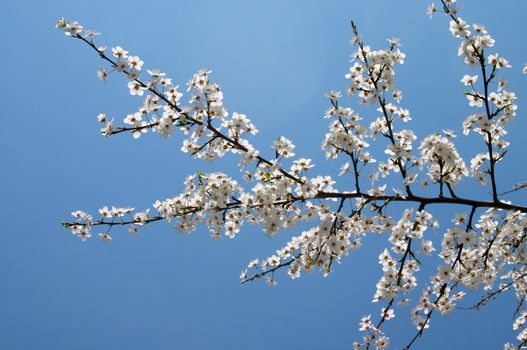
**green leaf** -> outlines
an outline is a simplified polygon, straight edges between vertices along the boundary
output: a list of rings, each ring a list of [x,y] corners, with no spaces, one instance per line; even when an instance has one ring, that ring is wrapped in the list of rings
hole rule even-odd
[[[418,265],[422,266],[422,264],[420,260],[414,255],[413,256],[413,257],[418,264]]]
[[[508,150],[506,150],[501,154],[500,155],[500,156],[495,160],[498,161],[505,157],[505,156],[508,152]]]

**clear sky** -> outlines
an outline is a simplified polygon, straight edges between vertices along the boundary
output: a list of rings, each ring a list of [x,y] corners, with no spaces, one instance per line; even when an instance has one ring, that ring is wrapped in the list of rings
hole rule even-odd
[[[149,226],[137,237],[115,231],[111,245],[94,238],[84,243],[59,226],[75,208],[94,212],[105,204],[149,208],[154,201],[179,194],[185,175],[199,171],[221,170],[234,175],[238,173],[233,156],[212,164],[194,160],[179,151],[181,140],[179,133],[167,141],[150,134],[135,142],[129,135],[101,138],[96,115],[102,111],[118,120],[137,109],[142,100],[129,95],[123,77],[112,76],[106,86],[96,79],[96,70],[105,65],[89,48],[53,29],[56,19],[62,16],[103,32],[98,42],[109,47],[119,45],[145,60],[145,67],[161,69],[182,86],[202,66],[213,70],[212,79],[222,84],[228,110],[247,114],[261,131],[253,141],[265,154],[271,155],[270,143],[282,134],[295,142],[297,155],[314,159],[313,174],[333,174],[340,163],[325,161],[319,148],[328,125],[322,114],[329,105],[324,93],[331,89],[345,90],[351,39],[350,20],[355,20],[366,42],[375,48],[385,48],[387,37],[400,37],[407,59],[395,77],[405,97],[401,104],[412,111],[412,126],[419,138],[448,127],[461,134],[461,122],[469,112],[459,78],[472,72],[457,55],[458,41],[450,36],[447,19],[440,14],[430,21],[425,13],[427,2],[414,0],[280,1],[118,1],[4,1],[1,18],[2,111],[0,191],[0,349],[274,349],[349,349],[358,335],[358,320],[368,312],[377,317],[381,306],[370,303],[380,271],[376,258],[385,245],[386,235],[368,239],[362,249],[348,256],[327,279],[316,272],[293,282],[283,272],[276,287],[260,282],[241,286],[237,276],[251,258],[268,256],[298,231],[285,231],[271,240],[257,227],[246,227],[236,239],[212,240],[204,227],[191,235],[182,236],[165,223]],[[498,166],[499,186],[505,190],[525,178],[525,131],[527,127],[523,102],[527,97],[527,77],[520,74],[527,52],[524,26],[527,2],[514,0],[490,1],[460,0],[463,19],[485,25],[497,42],[495,50],[509,59],[513,67],[506,73],[519,100],[519,112],[507,138],[513,144],[506,160]],[[511,293],[478,312],[458,311],[453,315],[433,318],[425,337],[417,342],[416,349],[493,349],[514,338],[511,326],[514,305]],[[393,349],[400,348],[416,331],[405,308],[384,328],[392,338]],[[466,161],[481,148],[478,138],[456,139]],[[347,100],[368,121],[377,113]],[[481,188],[468,186],[466,195],[485,196]],[[338,188],[346,189],[346,179],[339,179]],[[509,198],[522,202],[521,194]]]

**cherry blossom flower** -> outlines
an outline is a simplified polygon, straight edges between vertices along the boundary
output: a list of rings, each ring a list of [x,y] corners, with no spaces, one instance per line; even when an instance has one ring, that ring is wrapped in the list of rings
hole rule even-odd
[[[121,46],[115,46],[117,47],[112,47],[111,49],[113,56],[119,59],[126,59],[128,56],[128,51],[124,50]]]
[[[144,92],[145,89],[146,91],[146,88],[142,86],[142,84],[136,81],[132,81],[128,83],[129,90],[131,95],[143,96]]]
[[[478,76],[476,75],[464,75],[462,79],[461,80],[462,83],[467,86],[475,84],[478,78]]]
[[[73,22],[65,24],[64,29],[65,34],[68,36],[75,36],[79,33],[82,32],[83,28],[77,21],[73,21]],[[58,25],[62,25],[62,23]]]

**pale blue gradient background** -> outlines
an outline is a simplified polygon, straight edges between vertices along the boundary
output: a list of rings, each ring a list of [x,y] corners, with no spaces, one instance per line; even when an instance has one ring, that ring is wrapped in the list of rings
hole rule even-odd
[[[2,123],[1,135],[0,324],[0,349],[349,349],[358,336],[358,321],[362,315],[372,313],[377,320],[381,305],[370,304],[380,272],[376,257],[385,245],[386,235],[369,239],[325,280],[318,272],[293,282],[284,274],[278,275],[279,285],[272,288],[261,282],[240,286],[237,276],[251,258],[268,256],[299,230],[284,232],[274,239],[267,238],[257,227],[245,227],[236,240],[213,241],[203,227],[190,236],[181,236],[164,223],[149,226],[137,238],[116,230],[112,244],[104,244],[95,239],[83,243],[58,225],[75,208],[94,212],[103,205],[129,205],[146,209],[156,200],[177,194],[187,173],[223,170],[238,177],[234,156],[209,165],[179,152],[181,137],[178,133],[168,142],[150,134],[134,142],[128,134],[106,139],[99,136],[96,115],[101,112],[119,120],[136,109],[142,100],[129,96],[123,78],[112,74],[108,85],[101,84],[94,73],[104,64],[89,48],[53,29],[54,20],[62,16],[103,32],[97,42],[108,46],[121,45],[144,60],[145,67],[160,68],[182,86],[198,68],[207,67],[214,71],[212,78],[223,86],[227,109],[247,114],[261,131],[253,141],[266,154],[271,154],[270,143],[281,134],[295,141],[298,155],[311,157],[316,165],[313,174],[334,174],[341,162],[325,162],[319,148],[328,124],[321,116],[329,104],[323,94],[330,89],[345,89],[351,39],[350,20],[355,20],[366,40],[375,48],[385,48],[387,37],[400,37],[408,60],[397,72],[397,81],[404,94],[403,105],[411,110],[414,119],[410,125],[420,137],[445,127],[460,131],[461,122],[469,112],[459,79],[470,71],[456,55],[458,42],[448,31],[448,20],[440,15],[430,21],[425,14],[427,2],[411,0],[345,1],[206,1],[39,1],[3,2],[1,11]],[[461,16],[471,22],[484,23],[497,42],[495,49],[507,57],[514,68],[506,72],[519,99],[520,110],[507,138],[514,144],[505,161],[498,167],[500,189],[505,190],[525,178],[525,108],[527,77],[519,73],[527,57],[524,23],[527,1],[464,1]],[[511,326],[514,299],[510,294],[479,312],[459,311],[456,316],[433,317],[431,329],[416,344],[416,349],[495,349],[514,337]],[[409,309],[404,309],[384,328],[392,338],[392,349],[401,348],[416,331],[409,319]],[[478,137],[458,138],[458,146],[466,159],[483,149]],[[347,101],[369,121],[378,113]],[[462,193],[484,197],[486,189],[468,185]],[[347,189],[352,179],[340,178],[338,188]],[[523,194],[508,197],[525,204]],[[382,156],[382,144],[374,148],[378,159]],[[445,218],[455,210],[446,211],[435,208]],[[437,241],[442,231],[429,233]],[[428,274],[419,274],[420,281],[428,281]]]

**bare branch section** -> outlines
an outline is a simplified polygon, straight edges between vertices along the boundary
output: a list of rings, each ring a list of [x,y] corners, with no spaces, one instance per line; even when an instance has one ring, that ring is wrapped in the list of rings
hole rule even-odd
[[[293,279],[317,269],[325,276],[352,251],[361,247],[364,236],[386,233],[388,245],[378,256],[382,270],[372,301],[383,303],[378,321],[374,323],[371,315],[362,316],[359,328],[364,338],[353,343],[354,349],[385,349],[391,340],[383,329],[386,322],[394,318],[397,308],[415,299],[411,315],[417,334],[398,348],[410,349],[430,325],[433,314],[446,314],[460,308],[455,305],[468,293],[482,286],[489,293],[471,308],[478,309],[507,290],[514,290],[518,301],[513,329],[518,330],[518,345],[506,344],[506,349],[521,348],[527,344],[527,309],[524,302],[527,295],[527,205],[503,200],[503,196],[526,187],[522,181],[510,191],[498,192],[498,164],[507,154],[506,128],[516,115],[515,94],[507,89],[506,79],[497,77],[510,66],[503,56],[486,53],[495,43],[483,25],[469,25],[459,16],[453,0],[441,0],[440,10],[433,4],[428,7],[429,16],[441,11],[449,17],[451,34],[460,40],[459,55],[481,75],[464,75],[461,79],[469,106],[477,110],[463,121],[463,134],[476,133],[481,135],[484,150],[466,163],[457,150],[454,132],[449,129],[425,137],[417,144],[417,137],[408,126],[412,113],[401,105],[402,93],[395,84],[395,67],[404,63],[405,57],[398,39],[389,39],[387,48],[374,50],[364,42],[356,25],[352,23],[354,50],[350,69],[344,76],[349,82],[346,93],[361,103],[376,106],[377,115],[364,125],[364,118],[343,103],[342,92],[328,91],[329,106],[323,117],[330,123],[321,143],[327,159],[342,162],[339,176],[348,177],[349,189],[338,187],[332,176],[312,176],[312,159],[295,158],[295,144],[283,135],[273,142],[274,157],[263,157],[249,139],[259,131],[245,114],[226,112],[221,87],[210,79],[211,71],[202,69],[187,82],[188,103],[181,103],[183,94],[166,74],[154,69],[143,72],[143,61],[118,45],[109,49],[95,45],[96,32],[85,32],[79,23],[60,20],[55,25],[68,36],[81,41],[97,53],[109,67],[98,71],[99,78],[105,82],[112,74],[124,74],[130,94],[142,97],[143,101],[137,111],[124,117],[121,126],[101,112],[97,117],[102,124],[101,133],[106,136],[129,133],[135,140],[150,132],[167,138],[179,129],[184,137],[181,150],[193,157],[213,161],[230,153],[238,157],[243,183],[221,172],[206,174],[199,172],[186,178],[180,195],[154,202],[153,210],[136,211],[133,207],[102,207],[96,216],[80,210],[71,213],[76,219],[62,223],[66,228],[85,241],[95,229],[102,240],[111,241],[114,227],[127,227],[133,234],[152,222],[169,221],[180,232],[189,233],[205,225],[213,238],[236,237],[244,223],[260,224],[266,234],[271,236],[305,222],[313,222],[310,228],[295,235],[271,256],[252,260],[240,275],[242,283],[264,278],[269,285],[277,284],[276,274],[283,269]],[[453,207],[461,212],[455,215],[439,240],[428,232],[440,228],[433,211],[442,207]],[[432,277],[418,283],[422,259],[436,251],[441,261]],[[462,195],[461,183],[475,181],[486,187],[491,196],[472,198]],[[384,142],[385,150],[377,161],[368,150],[371,142]],[[433,195],[417,195],[416,179],[424,186],[431,186]],[[389,176],[395,173],[401,187],[387,190]]]

